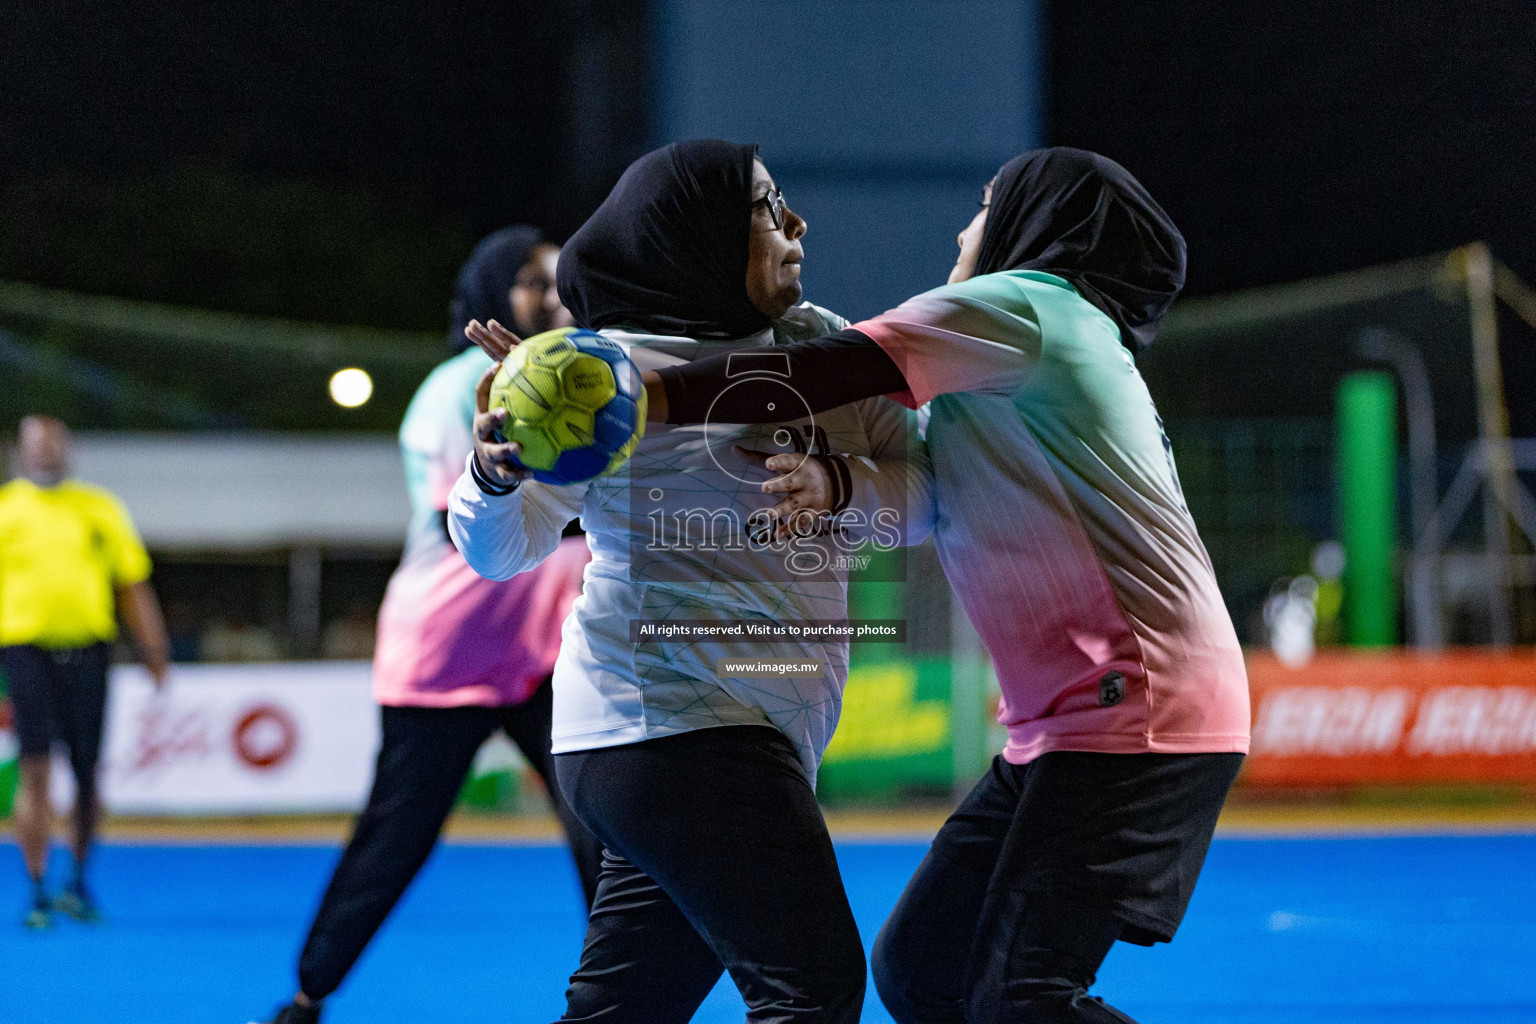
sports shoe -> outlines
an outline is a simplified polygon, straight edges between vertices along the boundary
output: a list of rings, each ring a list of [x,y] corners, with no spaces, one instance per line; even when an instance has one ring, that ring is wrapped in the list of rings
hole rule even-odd
[[[281,1008],[272,1020],[264,1024],[319,1024],[321,1010],[321,1006],[317,1004],[312,1004],[308,1006],[300,1006],[294,1003],[289,1003]],[[258,1024],[257,1021],[250,1024]]]
[[[34,905],[24,919],[23,925],[28,929],[36,931],[50,928],[54,922],[50,908],[46,905]]]
[[[101,915],[93,900],[83,886],[77,884],[69,887],[59,894],[53,901],[53,909],[81,923],[92,924],[101,922]]]

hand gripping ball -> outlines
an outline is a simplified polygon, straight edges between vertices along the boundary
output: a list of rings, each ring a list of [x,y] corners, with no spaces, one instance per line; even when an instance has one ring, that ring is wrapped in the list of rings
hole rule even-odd
[[[577,483],[614,472],[625,464],[645,431],[646,397],[640,374],[621,346],[588,329],[566,327],[540,334],[513,348],[494,377],[489,396],[489,409],[503,408],[509,412],[501,431],[504,440],[517,442],[523,447],[518,459],[536,481],[559,485]]]

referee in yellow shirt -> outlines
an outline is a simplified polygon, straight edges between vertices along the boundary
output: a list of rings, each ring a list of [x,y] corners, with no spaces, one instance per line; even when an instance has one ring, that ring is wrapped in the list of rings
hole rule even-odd
[[[70,436],[62,423],[52,418],[28,417],[19,424],[18,477],[0,488],[0,661],[9,691],[20,750],[20,790],[15,806],[15,830],[33,886],[33,904],[25,923],[34,929],[50,926],[54,909],[86,922],[99,918],[83,879],[98,815],[96,774],[103,727],[111,644],[117,637],[119,615],[126,624],[157,687],[165,683],[170,648],[158,603],[149,584],[150,560],[121,502],[105,491],[67,478]],[[59,898],[50,900],[43,885],[50,837],[49,758],[54,743],[67,748],[77,786],[74,816],[74,874]]]

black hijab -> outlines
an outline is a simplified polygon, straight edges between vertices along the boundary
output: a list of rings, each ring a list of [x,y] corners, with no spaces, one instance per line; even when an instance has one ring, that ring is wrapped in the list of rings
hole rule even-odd
[[[579,326],[594,329],[615,325],[628,325],[653,333],[672,336],[741,338],[768,327],[772,322],[752,305],[745,287],[751,217],[751,183],[756,146],[713,140],[695,140],[671,144],[642,156],[629,166],[605,201],[563,248],[557,276],[559,295]]]
[[[479,320],[482,324],[494,318],[511,330],[516,330],[508,296],[518,274],[544,239],[539,229],[526,225],[512,225],[488,235],[475,248],[458,273],[450,306],[448,344],[453,353],[461,352],[471,344],[463,332],[470,320]]]
[[[1048,272],[1066,279],[1119,326],[1123,343],[1135,354],[1151,346],[1160,322],[1183,286],[1187,251],[1182,235],[1141,184],[1121,165],[1103,156],[1082,150],[1059,147],[1026,152],[1003,165],[994,182],[976,275],[1024,268]]]

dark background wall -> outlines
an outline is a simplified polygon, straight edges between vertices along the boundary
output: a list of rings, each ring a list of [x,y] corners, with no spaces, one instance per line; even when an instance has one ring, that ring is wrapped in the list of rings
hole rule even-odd
[[[817,209],[822,257],[806,275],[858,314],[909,288],[906,272],[881,283],[869,268],[910,239],[926,276],[948,265],[952,227],[904,233],[913,212],[924,225],[968,213],[970,178],[1035,139],[1099,148],[1133,167],[1175,216],[1191,240],[1191,295],[1295,278],[1421,254],[1480,238],[1530,281],[1536,274],[1536,14],[1520,0],[1397,0],[1393,4],[1058,1],[1043,6],[969,0],[718,5],[686,0],[428,4],[415,0],[176,4],[0,1],[0,278],[235,310],[407,327],[439,327],[449,279],[475,236],[512,219],[532,219],[561,234],[575,226],[634,154],[671,133],[715,130],[757,135],[794,198]],[[850,242],[854,224],[882,233]]]
[[[1274,282],[1430,253],[1482,238],[1527,281],[1536,277],[1536,8],[1522,0],[1469,0],[1452,4],[1415,0],[1385,3],[1281,2],[1054,0],[1048,21],[1051,141],[1097,149],[1125,162],[1161,199],[1191,241],[1190,293],[1200,294]]]
[[[853,319],[867,318],[944,281],[957,252],[956,235],[974,215],[982,187],[1003,161],[1043,141],[1040,4],[1034,0],[770,0],[748,4],[693,0],[653,0],[657,45],[653,74],[653,142],[709,135],[757,144],[791,205],[809,221],[803,279],[807,298]]]
[[[529,219],[562,234],[578,225],[645,138],[645,59],[631,44],[646,34],[644,6],[603,0],[559,3],[423,3],[418,0],[330,3],[273,0],[192,4],[5,0],[0,3],[0,276],[89,291],[252,312],[403,327],[440,328],[451,276],[476,237],[513,219]]]
[[[1050,140],[1103,151],[1130,166],[1167,208],[1189,240],[1189,296],[1293,280],[1434,253],[1481,239],[1526,282],[1536,282],[1536,7],[1516,0],[1472,0],[1457,4],[1396,0],[1390,4],[1181,2],[1117,3],[1112,0],[1056,0],[1048,18]],[[1273,331],[1259,387],[1236,353],[1208,353],[1201,372],[1168,368],[1178,387],[1160,387],[1159,402],[1175,417],[1199,407],[1218,406],[1227,414],[1274,414],[1277,404],[1329,410],[1333,376],[1304,385],[1306,367],[1340,364],[1349,331]],[[1501,311],[1502,350],[1511,428],[1515,436],[1536,436],[1536,332],[1506,310]],[[1470,388],[1470,357],[1463,313],[1442,325],[1446,310],[1399,308],[1384,322],[1455,366],[1444,379]]]

